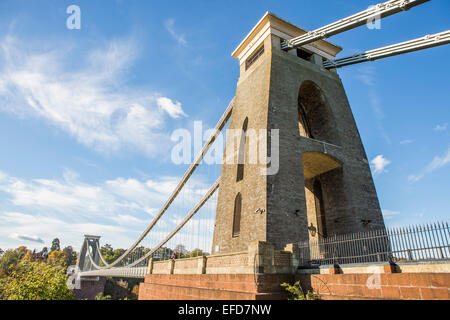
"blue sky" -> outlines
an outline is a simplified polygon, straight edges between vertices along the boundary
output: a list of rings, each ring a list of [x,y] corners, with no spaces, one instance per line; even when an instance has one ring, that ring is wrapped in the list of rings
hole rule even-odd
[[[172,190],[188,166],[173,164],[170,159],[171,133],[178,128],[192,129],[194,121],[202,121],[204,127],[213,127],[233,96],[239,73],[238,63],[229,55],[267,10],[310,31],[378,3],[373,1],[169,1],[41,1],[1,0],[0,5],[0,249],[23,245],[39,248],[50,243],[53,237],[59,237],[64,245],[79,246],[84,233],[96,233],[115,246],[127,247],[139,234]],[[339,69],[372,169],[379,198],[388,227],[449,219],[450,201],[450,102],[449,69],[446,59],[450,53],[450,45]],[[450,1],[434,0],[409,11],[382,20],[380,31],[361,27],[329,39],[344,48],[339,57],[449,29]],[[66,7],[76,3],[81,9],[81,30],[66,29]],[[205,187],[210,179],[204,168],[204,176],[190,186]]]

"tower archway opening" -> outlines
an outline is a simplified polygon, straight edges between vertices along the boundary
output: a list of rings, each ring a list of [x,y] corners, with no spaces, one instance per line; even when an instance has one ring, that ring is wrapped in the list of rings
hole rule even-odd
[[[246,155],[245,149],[246,147],[246,140],[247,140],[246,136],[248,125],[248,117],[246,117],[243,124],[240,140],[239,144],[238,157],[237,173],[236,178],[236,182],[242,181],[244,177],[244,171]]]
[[[328,183],[326,173],[341,167],[343,162],[327,154],[320,152],[304,152],[302,156],[303,166],[306,204],[309,235],[310,241],[317,241],[326,238],[328,235],[327,220],[327,208],[326,206],[327,190],[324,186],[324,184]]]
[[[239,237],[240,233],[241,216],[242,204],[242,197],[240,192],[236,196],[234,205],[233,224],[232,237]]]
[[[325,97],[321,90],[314,82],[307,80],[302,83],[299,90],[298,99],[298,123],[300,135],[305,137],[327,142],[332,144],[339,145],[339,140],[333,115],[329,107]]]

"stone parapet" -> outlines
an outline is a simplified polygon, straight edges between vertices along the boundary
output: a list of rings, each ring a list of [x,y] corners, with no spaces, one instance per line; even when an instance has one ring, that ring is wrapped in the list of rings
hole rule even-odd
[[[284,251],[274,250],[273,246],[267,242],[255,241],[249,245],[248,251],[233,253],[208,256],[201,256],[192,258],[161,261],[149,260],[148,270],[148,274],[252,274],[256,273],[267,274],[294,274],[298,265],[298,260],[297,247],[293,245],[288,245]]]

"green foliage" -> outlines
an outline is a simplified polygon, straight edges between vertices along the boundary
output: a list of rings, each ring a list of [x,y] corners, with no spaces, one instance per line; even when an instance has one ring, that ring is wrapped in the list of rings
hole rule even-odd
[[[290,298],[289,296],[288,300],[319,300],[319,296],[310,291],[307,292],[306,295],[304,294],[299,281],[298,281],[293,284],[295,285],[291,285],[287,283],[282,283],[281,286],[282,287],[287,291],[290,293]]]
[[[201,256],[203,255],[203,251],[200,249],[194,249],[194,250],[190,252],[190,253],[185,256],[187,257],[196,257]]]
[[[5,275],[9,275],[12,269],[11,268],[16,266],[20,261],[26,254],[28,250],[23,246],[21,246],[14,250],[8,250],[5,252],[0,260],[0,277]]]
[[[101,293],[99,293],[95,296],[95,300],[112,300],[111,296],[110,295],[106,295],[106,297],[102,291]]]
[[[75,265],[77,260],[77,253],[74,251],[72,246],[68,246],[64,248],[63,251],[65,255],[65,265],[68,266]]]
[[[9,271],[9,275],[0,279],[0,298],[6,300],[70,300],[74,298],[66,283],[67,277],[62,267],[49,265],[41,262],[26,262],[24,263],[18,263],[14,268],[12,265]]]
[[[125,251],[124,249],[116,249],[114,250],[111,245],[107,244],[106,244],[100,248],[100,251],[106,262],[109,264],[113,262],[122,255]]]
[[[50,252],[55,251],[60,251],[60,240],[57,238],[55,238],[52,242],[52,243],[51,247]]]
[[[38,255],[41,260],[45,260],[47,258],[48,254],[48,249],[49,248],[45,247],[39,252],[38,251]]]
[[[119,278],[121,279],[107,277],[103,293],[106,296],[110,296],[112,300],[137,300],[138,296],[139,284],[144,281],[142,279],[126,278]]]

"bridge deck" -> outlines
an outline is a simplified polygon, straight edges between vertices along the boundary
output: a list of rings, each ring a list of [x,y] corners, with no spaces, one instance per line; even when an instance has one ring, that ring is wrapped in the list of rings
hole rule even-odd
[[[135,267],[133,268],[116,268],[96,270],[81,272],[80,275],[82,277],[112,277],[135,278],[145,278],[146,272],[147,274],[148,267]]]

